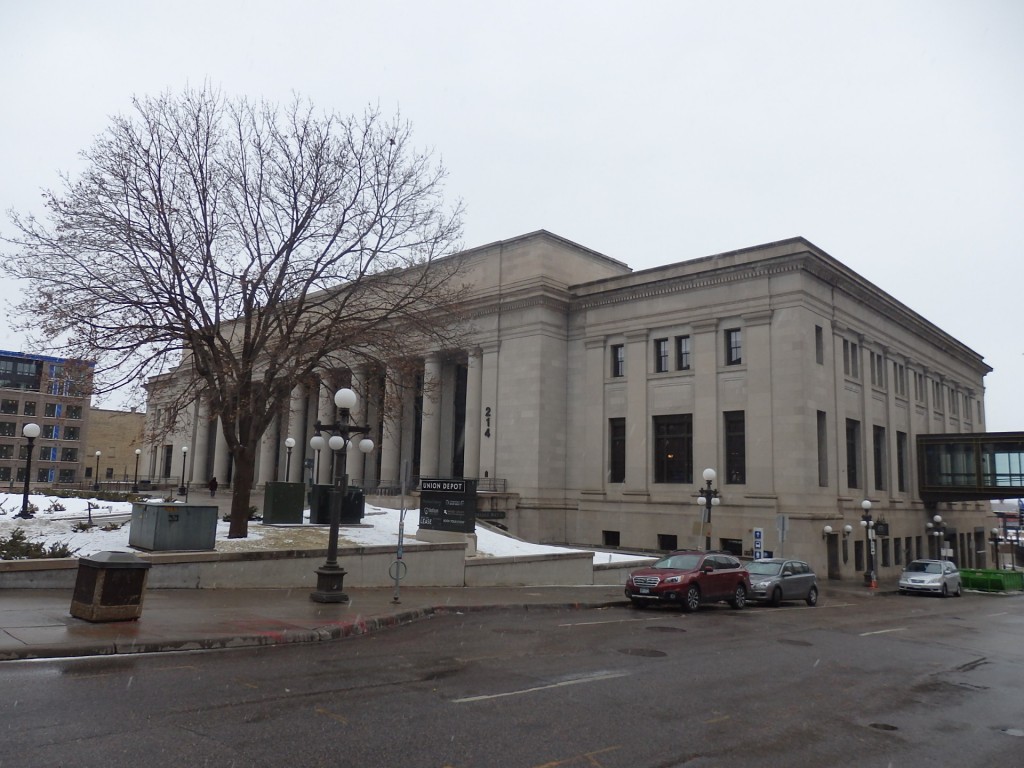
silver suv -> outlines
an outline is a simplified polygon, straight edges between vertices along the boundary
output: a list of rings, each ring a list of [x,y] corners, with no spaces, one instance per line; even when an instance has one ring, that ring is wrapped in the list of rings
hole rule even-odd
[[[768,558],[748,562],[745,567],[748,571],[751,585],[750,600],[769,603],[775,607],[783,601],[802,600],[812,607],[817,604],[819,592],[815,573],[805,561],[785,558]]]

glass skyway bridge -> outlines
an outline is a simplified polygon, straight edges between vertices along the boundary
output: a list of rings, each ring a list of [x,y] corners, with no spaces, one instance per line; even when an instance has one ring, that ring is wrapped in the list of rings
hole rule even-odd
[[[964,433],[917,435],[919,492],[925,503],[995,499],[1011,499],[1024,497],[1024,433],[1020,432]]]

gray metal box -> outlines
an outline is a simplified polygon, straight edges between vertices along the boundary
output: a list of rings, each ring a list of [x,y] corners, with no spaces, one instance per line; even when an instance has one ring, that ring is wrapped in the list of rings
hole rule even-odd
[[[149,551],[214,550],[218,517],[217,506],[155,502],[137,502],[133,504],[129,538],[129,546]]]

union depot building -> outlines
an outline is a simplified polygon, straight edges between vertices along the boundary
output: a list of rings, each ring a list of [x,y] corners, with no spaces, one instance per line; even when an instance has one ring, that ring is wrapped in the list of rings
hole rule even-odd
[[[866,569],[867,548],[861,522],[866,500],[879,527],[875,564],[882,575],[938,550],[926,524],[938,513],[959,566],[974,567],[985,552],[986,503],[962,502],[926,506],[918,494],[917,435],[985,431],[984,376],[991,370],[977,353],[801,237],[640,271],[544,230],[458,253],[472,286],[470,342],[462,349],[423,349],[421,358],[393,368],[345,372],[361,397],[354,419],[373,426],[374,452],[348,455],[350,482],[383,499],[401,489],[404,472],[415,489],[418,477],[477,479],[480,511],[528,541],[652,552],[709,545],[744,556],[784,555],[805,558],[823,578],[855,578]],[[326,373],[319,386],[294,390],[291,403],[262,441],[256,483],[311,477],[313,423],[335,421],[332,398],[337,375]],[[152,439],[144,448],[151,478],[176,482],[183,468],[190,484],[230,483],[231,467],[224,440],[201,400],[171,436]],[[699,503],[707,469],[715,470],[710,486],[719,495],[708,522]],[[381,409],[387,391],[400,392],[401,408]],[[161,415],[160,403],[150,402],[148,435]],[[316,482],[330,482],[325,460]]]

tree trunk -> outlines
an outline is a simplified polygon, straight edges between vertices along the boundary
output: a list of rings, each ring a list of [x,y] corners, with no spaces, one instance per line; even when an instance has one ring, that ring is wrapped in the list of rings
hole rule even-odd
[[[248,525],[251,494],[255,472],[255,450],[242,448],[235,452],[234,466],[232,476],[232,500],[228,538],[245,538],[248,534]]]

